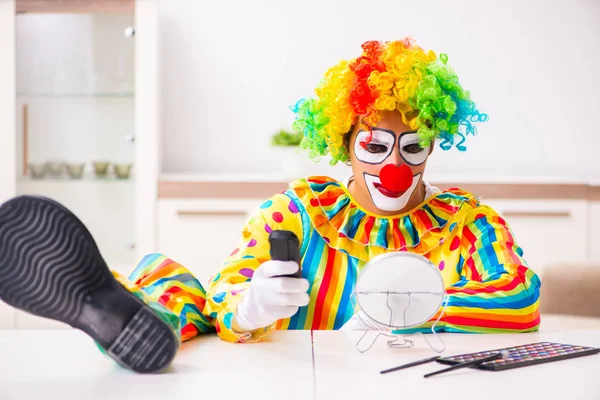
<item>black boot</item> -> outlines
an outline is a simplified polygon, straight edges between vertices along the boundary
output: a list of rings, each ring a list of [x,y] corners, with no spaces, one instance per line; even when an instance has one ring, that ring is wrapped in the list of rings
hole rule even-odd
[[[90,233],[79,219],[62,205],[44,197],[22,196],[8,201],[0,206],[0,299],[17,308],[36,315],[64,322],[87,333],[119,364],[134,371],[144,373],[158,372],[170,364],[179,348],[179,340],[173,329],[146,305],[116,281],[102,257]]]

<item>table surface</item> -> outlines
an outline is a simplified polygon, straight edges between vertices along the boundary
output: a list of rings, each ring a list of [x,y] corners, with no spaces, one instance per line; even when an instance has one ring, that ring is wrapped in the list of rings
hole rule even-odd
[[[416,342],[411,349],[389,349],[384,338],[380,338],[369,352],[362,354],[354,348],[361,332],[321,331],[299,331],[275,332],[264,341],[256,344],[235,345],[221,341],[214,335],[205,335],[184,344],[169,370],[160,375],[138,375],[120,368],[99,352],[87,335],[74,330],[0,330],[0,399],[133,399],[218,398],[263,399],[360,399],[394,396],[413,396],[422,399],[459,398],[464,399],[553,399],[557,398],[600,399],[600,355],[596,355],[519,369],[497,372],[462,370],[426,379],[421,375],[443,367],[436,362],[381,376],[380,370],[415,360],[435,355],[421,336],[410,336]],[[527,334],[487,335],[442,334],[446,347],[444,355],[456,354],[541,341],[551,341],[600,347],[600,319],[546,316],[540,332]]]

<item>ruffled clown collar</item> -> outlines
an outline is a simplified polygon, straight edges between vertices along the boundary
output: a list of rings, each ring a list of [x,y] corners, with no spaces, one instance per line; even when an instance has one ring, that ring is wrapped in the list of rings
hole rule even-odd
[[[352,198],[345,185],[331,178],[319,176],[296,181],[290,184],[290,189],[301,201],[317,233],[333,248],[340,250],[360,259],[367,261],[380,254],[392,251],[409,251],[424,255],[440,244],[456,229],[461,228],[461,215],[479,206],[479,200],[468,192],[454,188],[433,195],[409,212],[393,216],[382,216],[366,211]]]

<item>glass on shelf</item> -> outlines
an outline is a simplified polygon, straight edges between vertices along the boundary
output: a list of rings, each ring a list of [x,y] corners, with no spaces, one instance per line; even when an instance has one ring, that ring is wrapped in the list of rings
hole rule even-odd
[[[29,174],[20,180],[47,181],[114,181],[124,181],[132,179],[132,172],[133,164],[129,163],[114,163],[106,161],[97,161],[90,163],[83,163],[77,162],[73,163],[69,163],[58,161],[52,161],[43,163],[29,163],[27,167]]]

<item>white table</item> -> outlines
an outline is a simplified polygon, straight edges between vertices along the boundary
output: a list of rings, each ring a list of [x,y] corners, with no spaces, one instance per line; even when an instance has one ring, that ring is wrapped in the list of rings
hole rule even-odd
[[[359,399],[384,398],[452,399],[600,399],[600,355],[501,372],[463,370],[426,379],[422,375],[443,366],[433,363],[384,375],[379,374],[379,370],[436,354],[418,336],[412,349],[388,349],[383,338],[366,354],[359,354],[354,347],[360,333],[324,332],[293,331],[273,333],[266,341],[257,344],[235,345],[223,342],[214,335],[206,335],[184,344],[173,365],[167,373],[159,375],[138,375],[122,369],[100,353],[88,337],[75,330],[44,331],[0,330],[0,400],[33,399],[159,399],[163,400],[220,398],[233,399]],[[444,335],[447,355],[546,340],[600,347],[600,320],[590,319],[551,317],[544,319],[540,333],[513,335]]]
[[[282,398],[282,394],[290,392],[292,399],[310,399],[314,397],[312,356],[310,332],[277,332],[261,343],[242,345],[235,345],[221,341],[216,335],[206,335],[184,344],[171,367],[165,374],[143,375],[135,374],[121,368],[102,354],[85,334],[74,330],[31,331],[0,330],[0,399],[5,400],[55,399],[60,400],[156,399],[165,400],[258,399]]]
[[[600,399],[600,354],[524,368],[498,372],[493,372],[465,369],[424,379],[422,375],[446,367],[435,362],[404,370],[381,375],[380,370],[436,355],[419,336],[415,336],[414,348],[402,349],[391,349],[387,347],[385,338],[380,338],[369,352],[361,354],[354,348],[359,335],[355,332],[349,335],[340,335],[336,332],[314,332],[316,390],[319,399],[379,399],[395,397],[401,399],[499,399],[503,400],[514,399]],[[591,331],[544,332],[516,335],[471,335],[441,334],[447,346],[444,354],[451,355],[542,341],[551,341],[600,347],[600,330]]]

